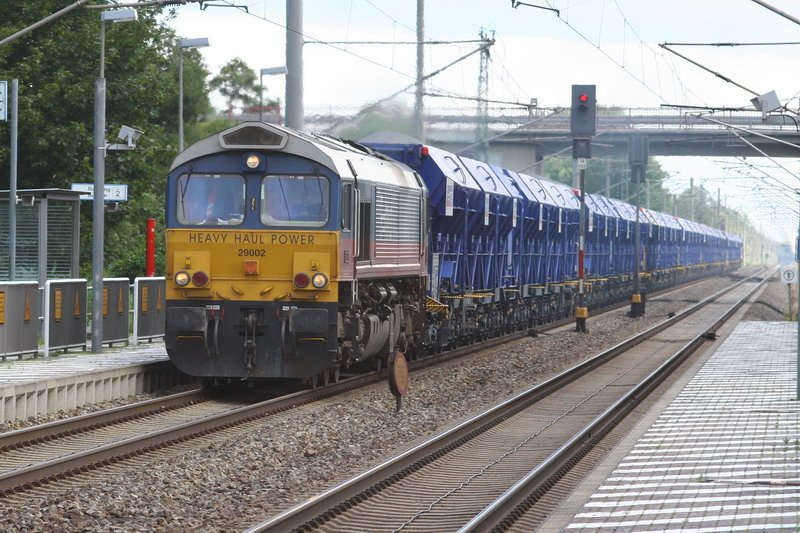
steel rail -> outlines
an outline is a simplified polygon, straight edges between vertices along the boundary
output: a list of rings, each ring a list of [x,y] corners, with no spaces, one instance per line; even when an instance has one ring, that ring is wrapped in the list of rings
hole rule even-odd
[[[379,490],[386,484],[390,484],[396,477],[411,473],[474,437],[526,408],[570,382],[668,328],[732,290],[760,275],[762,271],[721,290],[690,307],[634,336],[551,378],[468,419],[336,486],[300,504],[248,529],[246,533],[255,533],[267,531],[287,531],[323,522],[346,508],[348,499],[364,497]]]
[[[0,452],[16,449],[26,446],[45,442],[94,430],[103,427],[108,427],[136,419],[139,419],[192,405],[203,400],[216,397],[218,393],[196,389],[171,395],[50,422],[6,432],[0,434]],[[409,363],[410,370],[416,370],[466,355],[473,351],[486,349],[530,335],[528,329],[453,350],[433,357],[427,356]],[[573,323],[573,318],[569,317],[542,324],[533,330],[537,332],[543,332]],[[661,295],[705,281],[706,277],[655,293]],[[627,306],[627,300],[606,306],[596,311],[608,312]],[[385,372],[377,375],[376,382],[384,377]]]
[[[386,369],[348,378],[322,388],[297,392],[167,428],[45,461],[22,468],[0,473],[0,497],[153,451],[281,412],[294,407],[306,404],[385,380],[387,375]],[[14,449],[92,430],[186,406],[202,396],[202,391],[195,390],[155,399],[131,406],[125,406],[13,431],[0,435],[0,451]],[[417,370],[462,357],[475,352],[492,348],[529,335],[528,329],[455,349],[442,354],[422,358],[409,363],[410,370]],[[546,331],[572,322],[571,317],[541,326],[538,331]],[[607,306],[608,311],[625,306],[627,301]],[[622,343],[610,349],[624,351],[626,344]],[[658,333],[660,325],[656,325],[645,332]],[[722,294],[744,282],[740,282],[717,293]],[[684,316],[689,308],[677,314],[675,318]],[[584,373],[592,369],[594,365],[585,365]],[[672,288],[658,294],[666,293],[678,289]],[[683,288],[694,282],[679,286]]]
[[[515,483],[511,488],[496,499],[460,529],[459,533],[490,531],[504,531],[514,523],[519,516],[525,512],[548,490],[547,486],[561,478],[579,460],[584,456],[631,411],[641,402],[712,335],[767,282],[770,277],[766,277],[743,297],[738,300],[711,325],[688,342],[648,376],[577,433],[544,461]]]
[[[49,441],[132,420],[166,412],[196,403],[210,396],[197,389],[145,401],[68,418],[6,432],[0,434],[0,452],[20,448],[31,444]]]

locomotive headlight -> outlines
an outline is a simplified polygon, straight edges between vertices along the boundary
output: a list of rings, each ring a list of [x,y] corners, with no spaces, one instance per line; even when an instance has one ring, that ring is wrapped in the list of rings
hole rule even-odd
[[[260,158],[256,155],[249,155],[246,160],[246,164],[248,168],[253,169],[257,168],[259,166],[261,162]]]
[[[312,278],[311,282],[314,287],[320,289],[326,286],[328,282],[328,279],[326,275],[321,273],[316,273]]]
[[[190,276],[188,272],[184,271],[178,271],[174,276],[174,280],[175,284],[182,287],[187,285],[190,280]]]

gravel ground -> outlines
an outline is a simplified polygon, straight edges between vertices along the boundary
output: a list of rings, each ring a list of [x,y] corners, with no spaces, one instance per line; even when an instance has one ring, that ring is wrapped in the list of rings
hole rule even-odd
[[[783,321],[788,319],[789,315],[789,297],[787,288],[787,284],[781,282],[776,275],[771,278],[766,287],[759,297],[750,308],[745,316],[745,320],[758,321]],[[797,285],[791,285],[792,297],[792,315],[796,315],[797,303]]]
[[[168,457],[157,458],[93,480],[90,485],[78,484],[49,492],[46,496],[26,495],[0,500],[0,531],[238,531],[295,504],[434,433],[442,430],[476,411],[533,384],[665,318],[667,314],[722,288],[728,282],[719,278],[680,290],[667,301],[648,300],[646,317],[629,319],[625,307],[604,318],[589,319],[589,335],[575,333],[569,327],[539,337],[522,339],[492,350],[414,373],[402,412],[394,412],[394,400],[385,385],[376,385],[297,409],[258,423],[252,423],[229,432],[171,450]]]
[[[41,424],[57,420],[62,420],[68,418],[103,410],[144,401],[181,392],[195,388],[197,386],[186,385],[182,385],[153,393],[143,394],[130,396],[93,404],[86,404],[75,409],[63,410],[57,412],[44,415],[34,416],[23,419],[10,420],[0,423],[0,433],[13,430]]]

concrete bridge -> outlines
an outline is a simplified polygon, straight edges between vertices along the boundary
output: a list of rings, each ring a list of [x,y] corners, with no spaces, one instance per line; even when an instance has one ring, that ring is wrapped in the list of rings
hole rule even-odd
[[[763,116],[760,111],[728,111],[682,110],[663,108],[640,109],[600,108],[597,117],[597,133],[592,142],[592,155],[596,158],[607,157],[627,159],[630,136],[641,134],[648,135],[650,156],[735,156],[758,157],[760,150],[773,157],[800,157],[800,130],[797,117],[789,114]],[[484,124],[480,125],[473,114],[430,114],[426,120],[426,143],[479,158],[488,155],[489,160],[513,169],[528,169],[536,174],[541,172],[538,163],[546,156],[560,152],[571,155],[570,110],[561,108],[532,108],[528,110],[506,109],[492,113]],[[328,114],[307,117],[309,128],[318,131],[346,121],[345,117]],[[479,126],[482,126],[484,143],[477,142]]]

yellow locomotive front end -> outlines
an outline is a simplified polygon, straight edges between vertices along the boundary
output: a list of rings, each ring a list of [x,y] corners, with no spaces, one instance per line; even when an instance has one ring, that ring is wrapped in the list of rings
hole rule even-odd
[[[337,361],[338,347],[337,336],[339,288],[342,281],[341,262],[341,181],[330,162],[321,157],[317,150],[277,129],[251,125],[235,128],[198,142],[178,156],[167,178],[166,233],[167,308],[166,313],[166,347],[171,360],[184,373],[205,378],[309,378],[326,373]]]
[[[177,367],[192,375],[212,377],[250,377],[303,378],[323,372],[336,354],[336,313],[338,297],[337,269],[338,233],[330,231],[275,231],[208,229],[169,229],[167,233],[169,322],[167,342]]]

